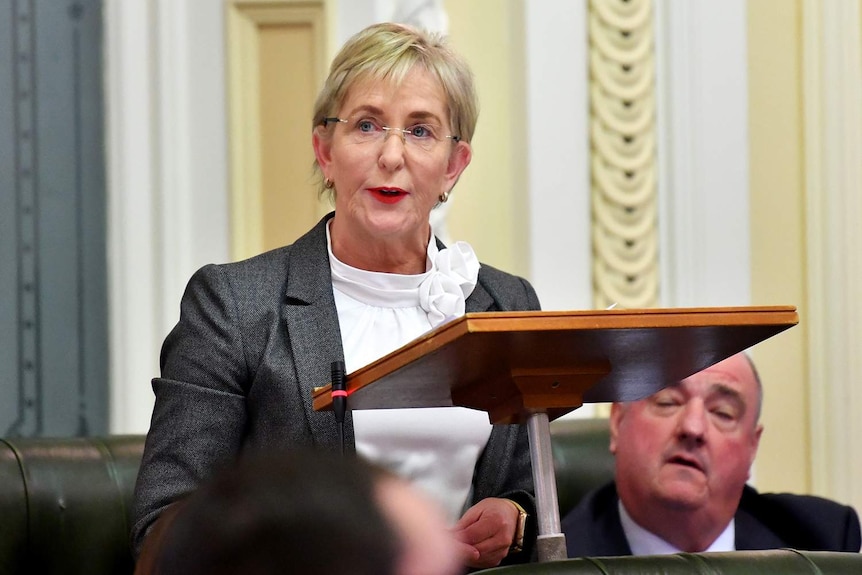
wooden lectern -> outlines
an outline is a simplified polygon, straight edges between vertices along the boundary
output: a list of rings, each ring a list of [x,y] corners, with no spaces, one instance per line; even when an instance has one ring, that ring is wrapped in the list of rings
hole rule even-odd
[[[750,347],[799,323],[795,306],[758,307],[699,308],[542,312],[499,312],[471,313],[442,325],[384,357],[347,376],[348,409],[365,409],[462,406],[487,411],[492,423],[526,423],[528,427],[537,507],[539,561],[566,559],[565,538],[561,531],[550,439],[549,421],[581,406],[585,402],[627,401],[647,397],[660,389]],[[315,410],[331,409],[330,385],[314,390],[313,403]]]

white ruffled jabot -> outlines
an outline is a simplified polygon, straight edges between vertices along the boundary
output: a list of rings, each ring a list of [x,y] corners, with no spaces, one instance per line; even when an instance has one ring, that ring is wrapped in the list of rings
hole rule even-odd
[[[359,302],[380,308],[422,308],[432,328],[465,313],[465,302],[477,284],[480,264],[472,248],[467,242],[459,241],[440,251],[432,235],[427,251],[426,273],[410,275],[375,272],[354,268],[337,259],[331,251],[331,241],[328,241],[333,284],[335,289]],[[330,232],[327,227],[327,240]]]
[[[419,305],[427,312],[429,321],[433,327],[465,314],[465,301],[476,287],[480,264],[471,246],[466,242],[458,241],[451,247],[438,251],[432,260],[432,265],[425,278],[419,286]],[[436,248],[436,243],[432,240],[431,244]]]

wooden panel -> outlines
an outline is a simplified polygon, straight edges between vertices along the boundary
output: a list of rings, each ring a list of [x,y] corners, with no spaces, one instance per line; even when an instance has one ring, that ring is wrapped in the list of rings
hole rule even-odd
[[[260,95],[262,121],[261,125],[262,221],[264,250],[290,243],[312,226],[319,217],[317,190],[312,181],[312,164],[314,159],[311,142],[311,114],[316,94],[316,77],[313,59],[295,56],[314,53],[314,28],[307,21],[295,24],[268,24],[260,27],[259,44]]]
[[[318,199],[312,175],[311,121],[313,102],[325,71],[324,2],[273,0],[267,2],[234,0],[228,4],[228,62],[231,189],[232,258],[241,259],[289,243],[312,226],[327,209]]]

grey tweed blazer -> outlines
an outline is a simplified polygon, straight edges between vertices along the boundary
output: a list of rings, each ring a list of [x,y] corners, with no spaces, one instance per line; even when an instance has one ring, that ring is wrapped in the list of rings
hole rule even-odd
[[[243,449],[288,446],[310,446],[334,450],[340,445],[332,414],[312,410],[312,388],[329,382],[331,361],[344,359],[331,281],[325,231],[328,215],[295,243],[237,263],[204,266],[192,276],[182,299],[179,322],[165,339],[161,354],[161,377],[152,380],[156,400],[136,487],[132,539],[136,555],[150,525],[168,505],[194,489],[218,468],[234,460]],[[494,428],[474,473],[473,503],[489,496],[513,498],[531,511],[534,507],[528,440],[524,426],[499,425]],[[539,309],[539,300],[528,281],[483,265],[480,271],[478,284],[466,303],[467,312]],[[348,412],[345,424],[345,441],[352,450],[354,443],[352,420]]]

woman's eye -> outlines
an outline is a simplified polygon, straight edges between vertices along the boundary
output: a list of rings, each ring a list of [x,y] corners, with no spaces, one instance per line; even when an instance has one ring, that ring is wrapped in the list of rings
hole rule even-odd
[[[357,128],[360,132],[369,133],[376,131],[376,126],[372,121],[368,120],[360,120],[357,124]]]
[[[410,130],[411,135],[417,138],[423,139],[433,137],[433,133],[429,126],[423,125],[413,126]]]

